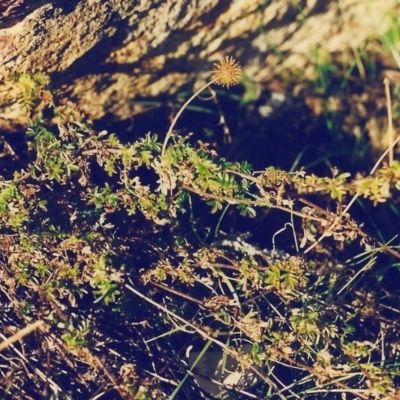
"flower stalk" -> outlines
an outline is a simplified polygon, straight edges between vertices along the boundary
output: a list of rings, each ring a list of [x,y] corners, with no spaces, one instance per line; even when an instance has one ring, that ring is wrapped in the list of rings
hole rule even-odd
[[[241,76],[241,68],[239,64],[231,57],[226,57],[219,62],[214,64],[214,68],[212,72],[212,79],[192,95],[183,105],[179,110],[172,122],[166,135],[161,152],[161,156],[165,155],[166,148],[175,126],[182,113],[193,100],[195,98],[203,91],[212,84],[214,83],[219,85],[228,87],[233,85],[238,84]]]

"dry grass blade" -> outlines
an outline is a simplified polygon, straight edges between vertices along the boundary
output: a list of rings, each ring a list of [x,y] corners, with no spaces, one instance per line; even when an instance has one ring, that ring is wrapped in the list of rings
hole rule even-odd
[[[12,344],[18,341],[24,337],[25,336],[29,334],[33,331],[43,326],[45,322],[41,321],[36,321],[35,323],[28,325],[24,328],[20,330],[12,336],[1,343],[0,344],[0,351],[2,351],[8,347]]]
[[[387,108],[388,116],[387,114],[388,122],[388,129],[387,133],[388,137],[388,144],[390,149],[389,156],[389,165],[392,166],[393,164],[393,153],[394,131],[393,127],[392,108],[391,98],[390,91],[390,83],[389,79],[385,76],[384,81],[385,91],[387,104]]]

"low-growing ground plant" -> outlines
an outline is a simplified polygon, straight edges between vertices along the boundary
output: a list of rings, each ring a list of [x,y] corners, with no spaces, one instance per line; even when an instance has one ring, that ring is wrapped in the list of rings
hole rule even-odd
[[[389,242],[364,229],[363,223],[352,215],[354,200],[361,198],[378,212],[383,203],[398,207],[400,183],[400,163],[392,157],[390,162],[379,160],[369,174],[352,174],[332,168],[331,176],[319,176],[302,169],[287,171],[271,166],[255,173],[248,162],[235,162],[221,156],[208,144],[174,132],[175,120],[162,138],[152,132],[130,143],[123,143],[116,133],[96,129],[71,102],[55,100],[47,89],[45,75],[14,77],[32,121],[28,132],[32,158],[0,183],[0,222],[2,257],[0,276],[2,357],[0,383],[5,398],[99,399],[104,398],[148,399],[183,399],[212,398],[195,376],[195,366],[189,366],[186,354],[191,345],[205,356],[219,350],[238,361],[238,372],[250,371],[258,377],[256,386],[220,385],[220,398],[239,399],[399,399],[398,281],[400,256],[397,237]],[[283,252],[272,243],[265,252],[236,235],[225,235],[220,229],[229,212],[253,220],[262,213],[277,213],[293,242]],[[229,85],[238,82],[240,68],[231,57],[217,64],[210,83]],[[250,344],[251,352],[243,352],[238,342]],[[229,373],[222,368],[216,385]],[[391,141],[388,152],[397,144]]]

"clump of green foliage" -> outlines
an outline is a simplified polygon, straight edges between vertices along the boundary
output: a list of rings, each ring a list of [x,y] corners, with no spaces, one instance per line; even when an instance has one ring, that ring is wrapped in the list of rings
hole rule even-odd
[[[48,75],[42,72],[38,72],[31,75],[25,72],[14,73],[10,80],[13,84],[19,88],[20,92],[19,102],[24,109],[29,112],[42,98],[46,104],[51,100],[51,96],[50,92],[45,89],[50,83]]]
[[[202,391],[189,376],[189,369],[183,361],[186,344],[206,341],[215,348],[222,348],[239,359],[244,370],[261,364],[266,370],[253,393],[258,398],[340,398],[347,393],[361,399],[395,399],[400,395],[398,377],[399,350],[397,315],[398,288],[390,285],[388,275],[398,279],[398,253],[395,246],[383,243],[363,230],[344,206],[356,195],[376,204],[399,201],[400,163],[384,164],[372,175],[351,177],[348,173],[333,173],[330,177],[308,174],[304,171],[287,172],[271,167],[255,173],[247,162],[232,162],[218,156],[207,144],[196,145],[176,134],[162,155],[162,143],[156,134],[150,133],[131,143],[123,144],[116,134],[96,131],[72,104],[57,105],[47,94],[42,100],[54,111],[50,119],[37,114],[28,131],[35,156],[23,170],[15,171],[12,180],[0,182],[0,226],[6,262],[1,269],[2,331],[10,335],[10,320],[18,327],[39,320],[45,321],[45,329],[26,339],[24,355],[18,356],[28,374],[21,375],[21,368],[12,363],[16,348],[10,347],[2,354],[9,363],[2,367],[1,385],[10,396],[68,398],[87,398],[113,392],[123,398],[183,398]],[[262,252],[232,251],[203,236],[202,232],[213,230],[219,235],[218,226],[207,226],[207,218],[195,219],[192,203],[207,205],[209,214],[219,214],[222,220],[227,206],[237,209],[237,214],[253,219],[264,209],[280,211],[283,222],[291,221],[294,232],[292,255],[272,259]],[[15,82],[28,82],[31,89],[22,90],[23,101],[28,106],[34,103],[35,91],[46,79],[20,77]],[[253,345],[251,355],[241,354],[231,342],[236,337],[243,337]],[[338,258],[335,248],[358,247],[358,255],[345,263]],[[238,399],[248,389],[227,387]],[[336,204],[336,209],[330,212],[316,203],[321,204]]]

